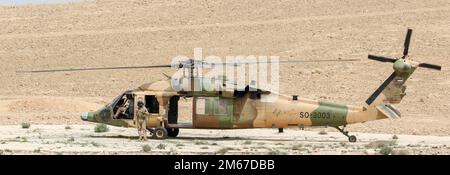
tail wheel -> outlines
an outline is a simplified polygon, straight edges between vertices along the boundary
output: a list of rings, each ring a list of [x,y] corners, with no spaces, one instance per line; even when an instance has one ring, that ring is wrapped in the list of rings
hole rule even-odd
[[[168,133],[168,137],[177,137],[179,133],[179,128],[166,128]]]
[[[356,136],[352,135],[348,137],[350,143],[351,142],[356,142],[357,140]]]
[[[166,139],[168,136],[168,132],[165,128],[161,127],[157,127],[159,128],[156,128],[154,134],[157,139]]]

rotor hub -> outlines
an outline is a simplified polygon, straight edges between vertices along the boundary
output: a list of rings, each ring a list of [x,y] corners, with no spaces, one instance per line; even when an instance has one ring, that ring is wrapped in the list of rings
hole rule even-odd
[[[393,65],[393,67],[394,71],[398,74],[409,72],[411,71],[412,67],[412,65],[407,61],[403,59],[398,59],[400,60],[395,61]]]

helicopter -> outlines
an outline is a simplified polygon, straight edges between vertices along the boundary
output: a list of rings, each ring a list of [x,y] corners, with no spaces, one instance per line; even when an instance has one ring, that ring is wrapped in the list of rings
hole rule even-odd
[[[357,106],[300,98],[296,95],[283,95],[269,90],[256,87],[251,84],[242,89],[233,88],[233,82],[229,82],[225,76],[205,82],[212,82],[211,86],[220,86],[213,91],[193,91],[194,87],[198,84],[205,81],[206,77],[196,76],[194,72],[209,63],[192,59],[181,61],[175,64],[142,66],[116,67],[84,68],[37,70],[27,71],[16,71],[20,73],[39,73],[52,72],[130,69],[167,68],[183,69],[185,73],[180,81],[189,83],[182,83],[178,86],[191,86],[180,90],[175,90],[172,77],[166,75],[167,79],[144,84],[132,90],[128,90],[120,94],[109,103],[96,111],[82,112],[80,118],[86,121],[124,127],[136,127],[135,121],[138,101],[142,101],[149,112],[146,125],[152,139],[165,139],[171,137],[177,137],[181,129],[187,128],[194,129],[238,129],[261,128],[278,128],[281,133],[283,128],[295,127],[300,128],[322,126],[335,128],[348,138],[349,142],[356,142],[357,138],[346,130],[347,125],[383,119],[397,119],[401,117],[401,113],[393,104],[399,103],[405,95],[406,87],[405,83],[418,67],[436,70],[441,70],[441,66],[427,63],[420,63],[408,59],[409,47],[413,29],[408,29],[404,43],[403,57],[393,58],[381,56],[368,55],[368,59],[377,61],[393,63],[393,72],[367,99],[364,106]],[[192,122],[178,122],[180,116],[186,115],[180,113],[178,102],[181,99],[192,98],[190,109]],[[220,63],[219,66],[243,66],[236,63]],[[276,100],[270,101],[261,100],[268,96],[276,96]],[[118,109],[126,104],[126,110],[122,113],[118,113]],[[280,61],[280,63],[308,62],[306,61]],[[253,62],[252,64],[271,64],[271,62]],[[337,60],[321,60],[325,61],[339,61]],[[354,60],[338,60],[342,61],[356,61]]]

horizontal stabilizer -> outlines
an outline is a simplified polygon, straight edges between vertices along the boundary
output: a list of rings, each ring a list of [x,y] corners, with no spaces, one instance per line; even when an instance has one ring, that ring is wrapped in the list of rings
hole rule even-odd
[[[399,119],[401,117],[401,113],[392,105],[388,104],[381,104],[377,106],[376,109],[388,118],[393,119]]]

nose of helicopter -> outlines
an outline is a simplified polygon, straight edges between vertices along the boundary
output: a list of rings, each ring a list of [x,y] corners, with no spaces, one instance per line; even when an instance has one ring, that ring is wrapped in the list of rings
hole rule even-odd
[[[91,112],[82,112],[80,115],[81,119],[84,121],[88,121],[88,117]]]

